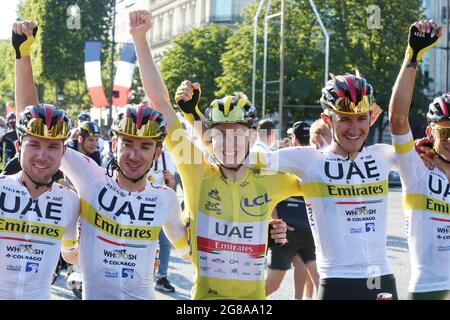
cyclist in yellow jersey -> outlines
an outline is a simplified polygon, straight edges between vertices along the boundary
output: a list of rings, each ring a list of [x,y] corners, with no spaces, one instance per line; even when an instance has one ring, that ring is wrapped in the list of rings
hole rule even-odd
[[[442,33],[442,27],[438,27],[435,22],[426,20],[417,22],[410,28],[407,53],[395,85],[390,104],[390,126],[395,150],[397,154],[403,189],[403,205],[406,216],[411,265],[411,275],[408,289],[409,293],[408,299],[417,300],[438,300],[448,299],[450,291],[450,237],[448,237],[450,190],[450,94],[445,94],[436,98],[430,105],[427,115],[428,125],[426,132],[437,155],[436,168],[428,169],[414,149],[413,138],[408,120],[409,110],[412,98],[417,70],[417,64],[428,49],[436,45]]]
[[[230,97],[214,101],[206,113],[210,125],[216,129],[212,141],[213,148],[220,165],[213,165],[208,163],[194,144],[189,141],[171,105],[169,95],[153,60],[145,35],[150,28],[153,20],[148,12],[142,11],[140,16],[143,21],[140,36],[135,35],[134,40],[144,89],[155,107],[163,114],[169,128],[167,142],[168,149],[175,161],[183,183],[184,191],[186,223],[195,273],[192,291],[192,299],[265,299],[264,278],[264,261],[267,244],[267,230],[272,210],[278,202],[292,195],[300,195],[301,191],[297,179],[287,174],[263,175],[259,172],[245,168],[242,164],[250,147],[250,134],[257,122],[256,109],[245,99]],[[182,97],[186,99],[194,90],[190,86]],[[184,114],[192,124],[194,119],[192,114]],[[227,139],[221,140],[226,130],[230,130]],[[285,226],[279,236],[285,240]],[[240,142],[236,134],[242,134],[243,140]],[[199,97],[199,93],[193,102],[196,106]]]

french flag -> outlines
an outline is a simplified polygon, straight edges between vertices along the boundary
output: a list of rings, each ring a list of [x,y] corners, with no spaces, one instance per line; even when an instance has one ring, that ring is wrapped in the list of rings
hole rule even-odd
[[[136,62],[136,55],[134,45],[130,43],[127,43],[123,45],[119,63],[118,63],[113,87],[113,91],[115,91],[113,98],[113,105],[119,107],[125,106],[128,102],[128,97],[132,82],[135,70]]]
[[[85,75],[90,98],[94,107],[107,107],[108,103],[103,89],[101,75],[101,67],[100,56],[101,52],[102,42],[98,41],[85,41]]]

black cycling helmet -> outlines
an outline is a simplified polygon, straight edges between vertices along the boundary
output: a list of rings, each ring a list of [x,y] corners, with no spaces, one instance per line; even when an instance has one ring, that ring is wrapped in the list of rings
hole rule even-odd
[[[79,122],[80,121],[91,121],[91,118],[89,114],[85,113],[80,113],[77,118]]]
[[[30,105],[22,112],[19,115],[19,120],[16,128],[20,138],[26,135],[31,135],[47,139],[60,139],[64,140],[69,137],[71,128],[71,122],[64,110],[61,109],[49,104]]]
[[[97,123],[92,121],[84,121],[79,127],[79,134],[85,138],[88,137],[96,136],[100,136],[100,129]]]
[[[141,104],[142,105],[128,105],[118,114],[111,129],[112,129],[115,134],[119,134],[129,136],[141,138],[152,138],[159,142],[163,142],[167,134],[166,129],[166,123],[161,113],[145,105]]]
[[[13,129],[15,128],[16,124],[16,114],[13,110],[12,112],[9,112],[6,117],[7,126]]]
[[[437,97],[436,97],[432,103],[430,103],[427,115],[427,120],[429,124],[432,123],[440,121],[450,121],[450,94],[446,93],[441,96]]]
[[[357,70],[356,75],[348,74],[336,76],[332,75],[332,79],[328,81],[322,91],[322,96],[320,100],[321,105],[325,112],[333,111],[346,114],[360,114],[372,111],[375,103],[373,92],[373,87],[368,83],[366,79],[362,78]]]
[[[256,108],[252,105],[250,101],[245,98],[241,98],[234,96],[227,96],[221,99],[217,99],[212,102],[205,112],[206,121],[209,128],[219,124],[230,124],[235,123],[242,124],[250,128],[256,128],[259,121]]]

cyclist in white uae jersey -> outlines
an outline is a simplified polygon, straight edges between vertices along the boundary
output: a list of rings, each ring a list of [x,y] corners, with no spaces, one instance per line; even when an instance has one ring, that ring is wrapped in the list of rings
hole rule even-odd
[[[16,104],[22,106],[30,105],[18,115],[17,128],[19,138],[16,143],[22,170],[13,176],[0,176],[0,299],[50,299],[52,275],[57,265],[62,247],[64,258],[71,263],[76,256],[77,244],[77,221],[79,214],[79,199],[74,192],[53,182],[52,178],[58,170],[65,149],[64,141],[70,134],[70,121],[63,110],[50,105],[38,105],[28,99],[28,95],[21,95],[19,89],[16,93]],[[36,30],[33,34],[34,25],[30,23],[15,23],[13,27],[13,43],[17,51],[16,68],[16,86],[20,87],[27,82],[26,70],[30,63],[26,40],[34,37]]]
[[[307,208],[316,248],[317,264],[320,277],[319,299],[376,299],[377,293],[390,292],[397,299],[395,280],[387,261],[386,250],[386,236],[388,201],[388,173],[395,165],[395,155],[391,146],[379,144],[366,147],[362,146],[368,134],[375,105],[372,86],[358,75],[333,76],[322,91],[321,103],[324,110],[322,118],[332,130],[333,140],[330,146],[322,150],[305,147],[287,148],[271,153],[257,153],[253,155],[256,166],[271,170],[293,173],[301,179]]]
[[[411,275],[408,289],[409,293],[408,299],[419,300],[440,300],[448,298],[450,290],[450,239],[449,235],[450,195],[450,98],[448,94],[438,97],[430,104],[427,116],[428,124],[427,135],[433,143],[433,147],[438,157],[435,169],[428,169],[414,149],[413,137],[410,128],[408,118],[413,92],[417,70],[417,65],[425,51],[437,44],[443,28],[437,26],[433,21],[420,21],[411,26],[409,34],[408,50],[394,88],[390,104],[390,123],[394,146],[399,160],[399,166],[403,189],[403,205],[406,217],[411,266]]]
[[[81,228],[79,258],[83,279],[83,299],[154,299],[152,270],[158,243],[158,236],[161,226],[175,247],[187,254],[187,244],[185,228],[181,221],[179,205],[174,190],[152,184],[145,178],[154,161],[158,158],[161,151],[161,144],[166,134],[165,123],[160,113],[148,107],[142,105],[127,107],[116,117],[113,128],[115,134],[112,145],[117,157],[110,165],[106,172],[89,158],[73,150],[67,150],[62,165],[62,169],[73,183],[81,198]],[[28,69],[21,74],[28,80],[16,88],[17,92],[26,96],[31,100],[37,101],[35,90],[31,90],[33,82],[31,63],[28,59]]]

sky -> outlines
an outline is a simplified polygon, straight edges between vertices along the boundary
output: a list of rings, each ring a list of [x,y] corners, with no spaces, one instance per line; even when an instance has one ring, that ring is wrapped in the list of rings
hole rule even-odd
[[[16,20],[17,16],[15,11],[16,7],[20,0],[0,0],[0,40],[8,39],[11,35],[11,27],[14,21]]]

